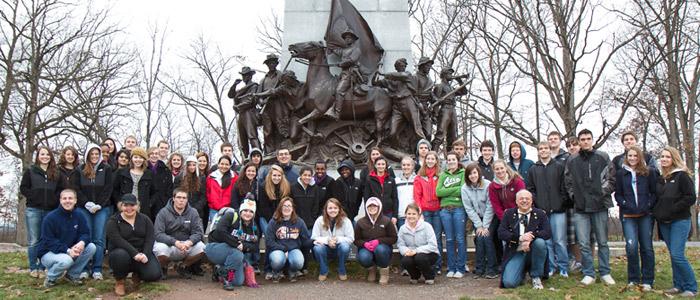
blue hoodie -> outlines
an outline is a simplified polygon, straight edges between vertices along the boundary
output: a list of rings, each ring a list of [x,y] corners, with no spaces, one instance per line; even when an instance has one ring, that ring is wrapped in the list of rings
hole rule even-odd
[[[508,164],[511,168],[520,174],[525,182],[526,186],[527,184],[528,172],[530,168],[534,165],[533,161],[526,158],[527,154],[525,147],[519,142],[515,141],[510,143],[508,149],[508,155],[509,159]],[[521,152],[520,165],[516,168],[515,166],[513,156],[512,158],[510,149],[511,149],[513,144],[517,144],[520,148]]]
[[[90,231],[88,227],[86,218],[82,214],[75,211],[75,209],[68,211],[61,206],[48,213],[42,222],[38,256],[41,257],[48,252],[59,253],[67,253],[67,250],[80,241],[84,242],[86,247],[90,242]]]

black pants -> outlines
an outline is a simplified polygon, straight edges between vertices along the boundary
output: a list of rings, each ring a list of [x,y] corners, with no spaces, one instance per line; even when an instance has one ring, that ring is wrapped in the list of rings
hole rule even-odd
[[[498,229],[500,225],[500,220],[495,217],[495,214],[489,227],[489,232],[491,235],[493,240],[496,256],[496,263],[500,266],[502,261],[503,253],[503,243],[498,236]]]
[[[410,273],[410,278],[414,280],[418,280],[422,274],[426,281],[427,280],[433,280],[435,277],[435,271],[433,267],[436,262],[438,258],[438,253],[419,253],[413,256],[403,256],[401,259],[401,266]]]
[[[130,272],[137,272],[141,280],[146,281],[155,281],[160,279],[161,275],[161,269],[158,261],[154,254],[147,254],[148,262],[145,264],[135,261],[126,250],[120,248],[109,250],[109,265],[115,278],[119,280],[126,278]]]

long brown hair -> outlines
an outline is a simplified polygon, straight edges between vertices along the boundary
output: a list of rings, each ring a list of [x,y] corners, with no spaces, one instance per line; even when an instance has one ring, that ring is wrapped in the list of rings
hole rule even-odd
[[[280,166],[274,164],[270,166],[270,169],[264,181],[264,190],[270,201],[271,200],[283,199],[290,195],[290,185],[285,176],[284,171]],[[272,171],[276,171],[280,173],[282,178],[279,184],[280,195],[276,195],[275,190],[275,186],[272,180]]]
[[[670,146],[666,146],[662,151],[668,151],[672,159],[671,167],[667,168],[661,167],[661,173],[664,178],[668,179],[672,175],[674,170],[679,169],[684,172],[686,172],[692,179],[692,173],[687,167],[685,163],[682,159],[679,151],[675,148]]]
[[[50,158],[46,171],[47,179],[52,181],[56,181],[58,178],[58,172],[56,163],[54,155],[50,148],[46,146],[38,146],[36,152],[36,154],[34,164],[38,167],[42,164],[39,160],[39,154],[41,150],[46,150],[48,153]]]
[[[185,167],[183,168],[185,172],[183,178],[182,182],[181,182],[179,187],[183,189],[189,193],[193,193],[201,190],[201,184],[199,176],[197,174],[198,170],[197,161],[195,161],[195,172],[188,172],[187,167],[187,162],[184,163]]]
[[[66,157],[66,153],[69,151],[73,152],[74,160],[72,164],[73,168],[76,168],[79,164],[79,155],[77,149],[74,147],[69,145],[63,148],[59,157],[58,166],[62,167],[66,164],[68,163]]]
[[[436,171],[435,174],[438,175],[440,174],[440,162],[438,153],[434,151],[429,151],[426,155],[424,159],[423,165],[420,168],[417,174],[419,176],[427,176],[426,172],[428,168],[427,165],[426,160],[428,156],[434,156],[436,160],[436,163],[434,167]]]
[[[482,171],[478,164],[479,163],[474,162],[467,165],[465,169],[465,175],[464,181],[468,186],[481,187],[483,187],[484,183],[482,176],[483,176]],[[475,169],[478,173],[478,179],[475,186],[473,184],[469,179],[470,174]]]
[[[641,176],[646,176],[649,174],[649,170],[645,160],[643,150],[637,146],[632,146],[625,152],[624,157],[624,164],[630,167],[635,171],[635,173]],[[629,162],[627,157],[630,151],[634,151],[637,154],[638,158],[638,162],[636,166],[632,168],[629,163]]]
[[[368,174],[375,170],[374,163],[376,162],[372,161],[371,156],[372,151],[377,151],[380,153],[380,157],[384,156],[382,150],[378,147],[375,146],[370,149],[367,162]],[[387,165],[387,170],[388,168],[388,163]]]
[[[335,224],[336,228],[341,228],[343,224],[343,220],[347,217],[347,214],[345,213],[341,204],[336,198],[329,198],[325,204],[323,208],[322,216],[323,218],[323,227],[325,230],[329,230],[331,221],[331,219],[327,212],[327,208],[329,204],[335,205],[339,208],[339,212],[335,219],[337,224]]]
[[[238,178],[233,188],[238,188],[239,195],[245,195],[250,192],[252,192],[252,183],[256,180],[257,176],[257,165],[251,162],[248,162],[243,168],[241,173]],[[248,168],[253,167],[256,171],[256,178],[253,178],[253,180],[249,180],[245,174]]]
[[[200,156],[201,157],[205,157],[207,162],[205,169],[203,169],[203,170],[199,168],[199,162],[198,162],[197,163],[197,169],[200,170],[201,175],[205,175],[204,176],[208,175],[210,160],[208,154],[200,151],[195,155],[197,159],[197,161],[199,161]]]
[[[296,213],[295,206],[294,202],[292,198],[288,196],[287,196],[283,198],[282,198],[280,202],[278,204],[273,215],[273,219],[278,222],[283,220],[281,219],[283,219],[282,209],[285,202],[290,202],[292,205],[292,213],[290,219],[291,222],[294,223],[296,222],[298,217]]]
[[[94,179],[96,176],[96,172],[95,167],[90,160],[90,154],[93,150],[97,150],[99,155],[102,155],[101,150],[101,149],[97,147],[92,147],[94,148],[88,149],[87,156],[86,158],[85,156],[85,161],[82,172],[85,177],[89,179]]]

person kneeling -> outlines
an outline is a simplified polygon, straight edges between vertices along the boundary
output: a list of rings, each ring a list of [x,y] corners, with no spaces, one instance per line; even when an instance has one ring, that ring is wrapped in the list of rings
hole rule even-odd
[[[90,231],[88,227],[86,218],[82,214],[75,211],[77,201],[76,192],[71,189],[65,189],[60,194],[60,206],[47,214],[42,223],[39,245],[39,255],[41,262],[48,270],[43,286],[47,288],[54,286],[58,278],[67,270],[66,278],[75,285],[82,284],[79,275],[92,258],[96,250],[96,246],[90,242]]]
[[[180,188],[176,188],[173,193],[173,197],[164,208],[159,211],[156,217],[154,226],[156,242],[153,249],[154,253],[157,257],[162,269],[162,279],[166,278],[169,261],[182,261],[181,265],[177,267],[177,271],[183,278],[190,279],[192,276],[189,266],[199,262],[204,255],[205,244],[202,242],[203,234],[202,223],[198,211],[188,205],[188,193]]]
[[[282,269],[287,266],[288,275],[291,282],[295,282],[299,270],[303,267],[304,261],[304,257],[301,249],[306,248],[311,248],[311,242],[308,230],[303,220],[297,216],[294,207],[293,199],[289,197],[285,197],[280,202],[274,213],[272,220],[269,222],[265,236],[266,251],[269,251],[270,266],[273,272],[273,282],[279,282]]]
[[[366,202],[365,206],[367,214],[356,223],[355,228],[355,244],[358,248],[357,261],[364,267],[368,269],[368,275],[367,280],[373,283],[376,279],[376,269],[379,267],[380,276],[379,283],[383,285],[388,284],[389,278],[389,268],[392,252],[392,246],[397,240],[397,235],[396,228],[389,217],[382,215],[382,204],[378,197],[370,197]]]
[[[316,259],[319,263],[319,281],[326,281],[328,273],[328,264],[329,256],[338,258],[338,276],[341,281],[347,280],[347,276],[345,262],[350,252],[351,246],[354,240],[354,233],[351,221],[347,218],[346,214],[338,200],[334,198],[330,198],[324,205],[322,216],[318,217],[315,222],[312,231],[311,239],[314,241],[313,252]]]
[[[502,269],[501,288],[514,288],[520,285],[529,266],[530,277],[534,289],[544,289],[541,279],[548,275],[544,272],[547,261],[547,251],[545,240],[551,239],[551,230],[546,214],[543,210],[532,207],[532,194],[526,190],[521,190],[516,195],[517,208],[510,208],[505,211],[498,232],[498,237],[506,243]]]
[[[401,266],[410,274],[410,284],[416,284],[422,275],[425,279],[425,283],[430,285],[434,284],[435,272],[433,266],[438,258],[437,240],[431,224],[424,222],[421,218],[420,208],[416,205],[412,203],[406,207],[405,212],[406,223],[399,229],[397,245],[401,256]]]

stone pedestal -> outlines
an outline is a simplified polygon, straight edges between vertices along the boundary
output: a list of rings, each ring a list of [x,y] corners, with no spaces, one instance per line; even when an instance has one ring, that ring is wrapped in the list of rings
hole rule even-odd
[[[383,71],[394,71],[393,62],[399,58],[405,58],[410,62],[412,61],[411,52],[410,28],[408,13],[408,1],[404,0],[350,0],[367,22],[385,51]],[[281,53],[280,68],[284,66],[290,56],[287,50],[289,44],[308,41],[323,41],[327,26],[331,5],[331,0],[287,0],[285,4],[284,19],[283,53]],[[292,61],[287,69],[294,71],[300,80],[305,80],[307,66]],[[340,68],[331,68],[331,72],[336,74],[340,73]],[[412,71],[414,66],[410,65],[408,71]]]

